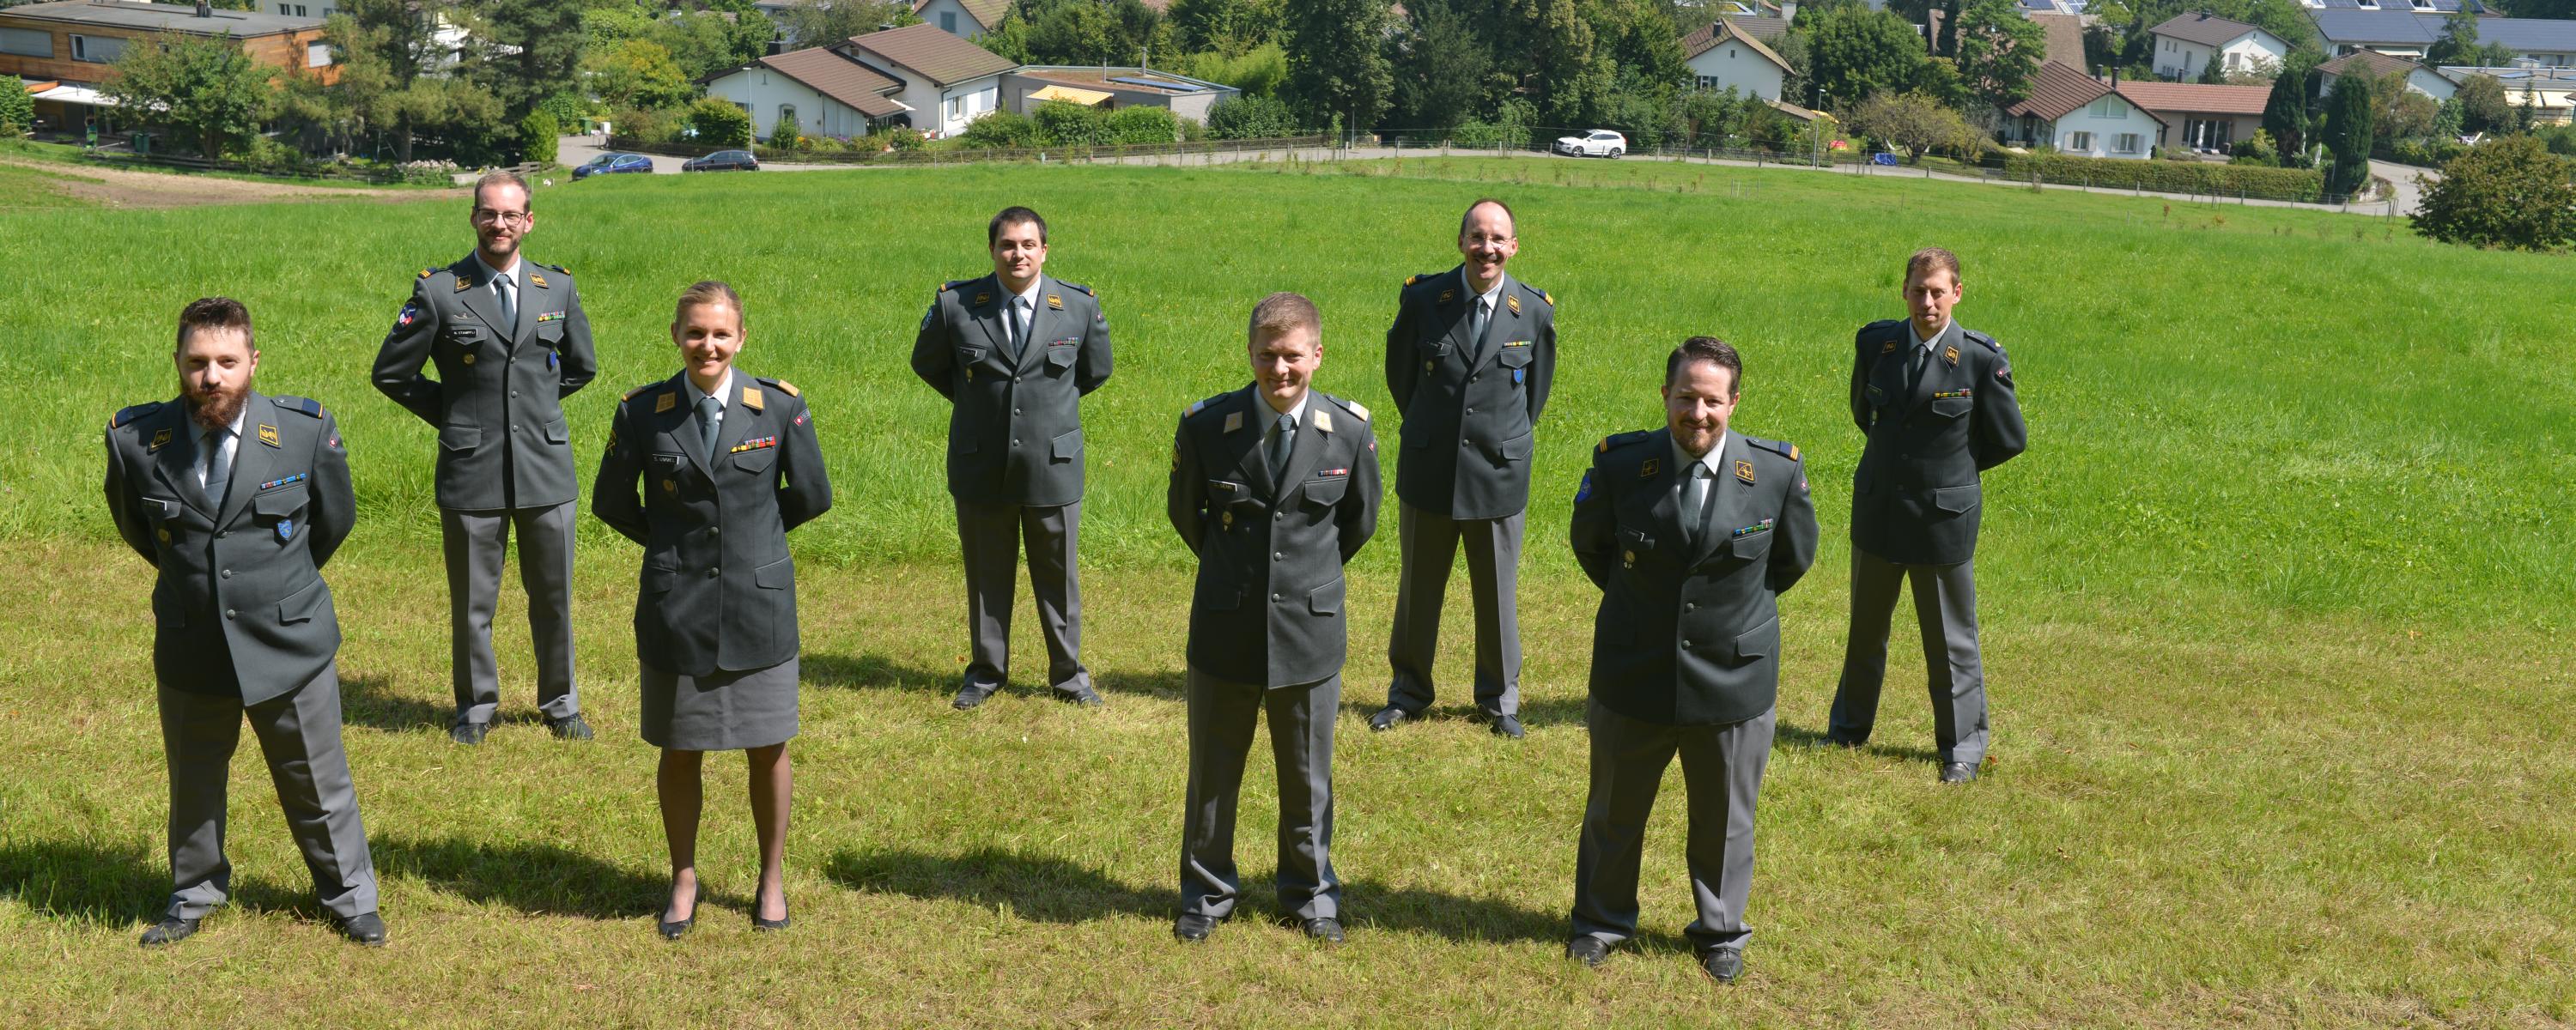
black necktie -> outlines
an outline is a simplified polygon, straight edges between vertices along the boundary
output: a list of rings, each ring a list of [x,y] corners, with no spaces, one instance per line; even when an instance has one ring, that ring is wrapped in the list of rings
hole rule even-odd
[[[1293,413],[1280,413],[1277,418],[1268,457],[1269,467],[1275,484],[1283,481],[1292,450],[1297,424]]]

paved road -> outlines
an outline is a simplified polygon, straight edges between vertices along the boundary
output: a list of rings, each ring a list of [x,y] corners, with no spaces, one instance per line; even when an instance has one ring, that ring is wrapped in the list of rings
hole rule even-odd
[[[2394,188],[2396,212],[2401,215],[2411,215],[2419,209],[2424,188],[2415,181],[2419,175],[2429,184],[2440,180],[2442,174],[2435,170],[2374,160],[2369,163],[2372,174],[2390,182]]]

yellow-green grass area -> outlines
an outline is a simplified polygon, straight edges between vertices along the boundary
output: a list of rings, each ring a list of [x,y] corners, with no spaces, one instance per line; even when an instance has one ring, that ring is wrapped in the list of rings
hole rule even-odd
[[[0,139],[0,157],[67,165],[76,168],[111,168],[165,175],[290,185],[311,188],[342,189],[361,192],[374,191],[403,191],[410,192],[452,189],[442,184],[372,183],[359,180],[268,175],[253,172],[203,169],[129,161],[105,163],[89,159],[88,149],[80,145],[20,139]]]
[[[574,269],[608,370],[569,406],[580,458],[592,462],[617,391],[669,374],[668,302],[694,278],[731,279],[752,307],[747,369],[794,380],[814,405],[842,506],[798,536],[806,675],[787,935],[748,932],[752,853],[736,758],[710,761],[707,916],[676,946],[652,936],[666,871],[631,673],[634,548],[586,524],[575,599],[592,746],[557,745],[536,725],[521,605],[500,614],[508,723],[480,750],[446,744],[447,666],[427,428],[368,390],[365,370],[414,273],[469,246],[459,203],[0,214],[0,233],[80,241],[39,269],[12,247],[0,302],[23,371],[0,390],[31,429],[0,461],[0,554],[21,573],[20,643],[0,653],[0,731],[19,741],[0,784],[0,1002],[29,1025],[120,1025],[184,1010],[192,1022],[443,1025],[1105,1025],[2548,1026],[2576,1021],[2570,701],[2569,387],[2553,369],[2555,260],[2446,249],[2342,216],[1795,172],[1585,164],[1583,184],[1512,180],[1535,161],[1199,170],[1024,167],[725,177],[622,177],[541,191],[531,255]],[[1563,358],[1542,435],[1522,595],[1529,740],[1507,744],[1464,719],[1465,681],[1447,677],[1438,719],[1372,736],[1396,557],[1392,529],[1354,563],[1334,861],[1349,883],[1350,943],[1323,950],[1268,922],[1273,776],[1256,762],[1238,836],[1252,903],[1205,947],[1172,943],[1184,753],[1183,646],[1190,568],[1159,511],[1172,418],[1190,401],[1240,384],[1243,314],[1272,289],[1309,292],[1327,320],[1323,388],[1375,408],[1384,461],[1401,459],[1379,360],[1402,276],[1449,268],[1457,209],[1486,190],[1518,207],[1525,250],[1513,269],[1558,298]],[[319,396],[343,418],[363,522],[331,574],[343,626],[348,738],[395,942],[380,952],[347,947],[322,927],[251,743],[233,769],[238,905],[169,954],[132,947],[162,899],[165,779],[151,697],[146,567],[115,543],[98,508],[98,429],[118,405],[169,394],[168,325],[184,301],[214,291],[244,297],[258,316],[266,390]],[[1763,796],[1748,980],[1720,990],[1689,963],[1677,770],[1649,835],[1643,945],[1590,972],[1560,959],[1584,786],[1583,702],[1595,595],[1562,545],[1567,500],[1599,435],[1654,424],[1661,353],[1698,331],[1738,342],[1751,364],[1738,428],[1802,445],[1827,531],[1817,569],[1785,599],[1781,729]],[[1970,269],[1962,320],[2010,344],[2035,448],[1990,476],[1980,574],[1998,762],[1971,788],[1936,788],[1911,629],[1900,629],[1878,740],[1860,753],[1818,748],[1844,636],[1848,478],[1859,448],[1843,402],[1853,327],[1894,313],[1902,256],[1927,242],[1959,249]],[[1015,692],[964,715],[945,707],[964,649],[953,528],[939,473],[945,409],[904,364],[921,309],[940,280],[976,275],[983,219],[1021,201],[1055,223],[1052,271],[1099,288],[1121,349],[1118,376],[1086,403],[1085,648],[1110,707],[1086,713],[1041,697],[1033,616],[1022,606]],[[1463,583],[1453,586],[1444,678],[1469,666]]]
[[[67,192],[64,188],[67,184],[80,181],[95,182],[93,178],[20,165],[0,164],[0,210],[39,208],[46,209],[95,206],[93,202]]]

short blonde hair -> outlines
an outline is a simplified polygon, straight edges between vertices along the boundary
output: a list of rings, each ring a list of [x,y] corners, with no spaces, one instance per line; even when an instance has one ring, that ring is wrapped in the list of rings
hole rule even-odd
[[[1927,277],[1935,271],[1948,271],[1956,285],[1961,279],[1959,260],[1953,252],[1940,247],[1926,247],[1915,252],[1909,257],[1906,267],[1906,280],[1910,282]]]
[[[694,283],[684,290],[675,306],[674,322],[683,321],[688,308],[703,305],[720,304],[731,307],[737,314],[737,329],[747,329],[747,314],[737,293],[725,281],[705,280]]]
[[[1266,337],[1282,334],[1301,328],[1310,329],[1320,335],[1320,318],[1318,310],[1308,298],[1296,293],[1283,291],[1271,294],[1256,304],[1250,316],[1248,327],[1248,342],[1258,342]]]

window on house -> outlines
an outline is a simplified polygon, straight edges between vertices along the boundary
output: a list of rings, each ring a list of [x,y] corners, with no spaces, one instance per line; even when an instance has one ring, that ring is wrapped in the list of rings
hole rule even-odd
[[[2141,152],[2141,135],[2134,133],[2122,133],[2115,136],[2115,152],[2123,154],[2135,154]]]
[[[940,27],[943,31],[953,34],[957,32],[955,11],[940,13]]]
[[[328,43],[320,42],[313,42],[307,44],[307,68],[314,68],[326,67],[333,63],[331,48]]]
[[[2367,9],[2376,10],[2379,6],[2376,0],[2356,0],[2356,6],[2362,9]]]
[[[20,29],[0,29],[0,54],[37,57],[50,59],[54,57],[51,34],[45,31]]]
[[[2090,108],[2089,112],[2093,117],[2111,119],[2125,119],[2128,115],[2128,105],[2115,95],[2107,95],[2094,101]]]
[[[2075,131],[2067,134],[2067,140],[2066,149],[2081,152],[2088,152],[2093,149],[2093,134],[2085,131]]]
[[[773,128],[777,123],[797,120],[797,111],[793,104],[782,104],[778,106],[777,119],[773,124]],[[801,131],[801,120],[799,126]]]
[[[120,38],[71,35],[73,60],[91,63],[112,63],[120,57],[127,41]]]
[[[949,99],[947,116],[951,121],[963,117],[964,99],[959,97],[953,97]]]
[[[299,4],[295,6],[295,12],[296,16],[301,17],[307,16],[307,6]]]
[[[281,3],[277,5],[278,13],[282,16],[288,16],[292,14],[292,8],[290,4]]]

